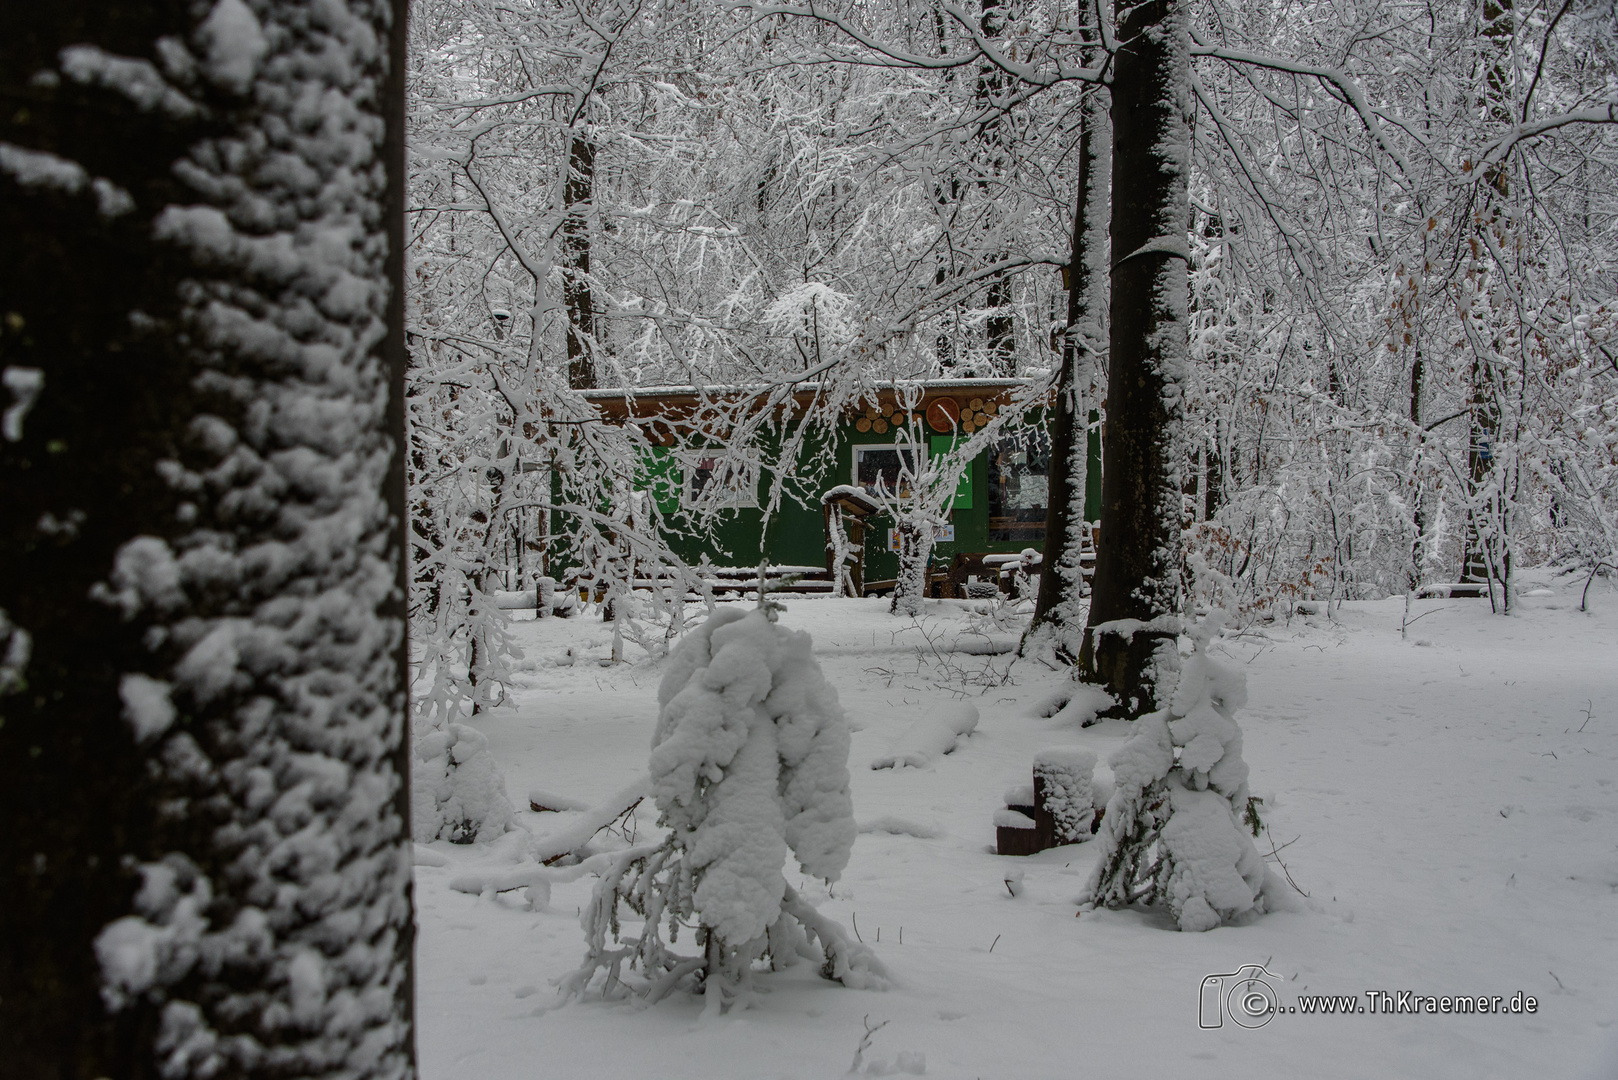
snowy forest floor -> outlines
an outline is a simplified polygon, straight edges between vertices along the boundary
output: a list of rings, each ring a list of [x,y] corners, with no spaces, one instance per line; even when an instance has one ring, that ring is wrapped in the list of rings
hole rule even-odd
[[[1345,604],[1339,613],[1256,627],[1215,646],[1248,676],[1249,705],[1237,715],[1269,834],[1303,897],[1300,909],[1201,934],[1179,934],[1154,913],[1099,911],[1075,918],[1075,899],[1096,857],[1091,843],[1020,858],[997,857],[991,818],[1007,788],[1028,783],[1034,753],[1053,746],[1089,746],[1104,760],[1128,733],[1121,721],[1089,727],[1041,714],[1067,675],[990,650],[1015,643],[1021,623],[980,636],[959,604],[932,605],[919,625],[892,618],[882,600],[791,601],[781,623],[806,631],[856,730],[850,764],[859,837],[847,872],[829,892],[788,865],[788,881],[876,950],[902,984],[885,992],[850,990],[820,979],[807,963],[758,979],[767,992],[755,1008],[703,1023],[700,1001],[678,995],[646,1010],[592,997],[558,1007],[553,981],[575,969],[585,952],[578,917],[594,879],[556,885],[548,906],[532,911],[520,892],[480,897],[449,890],[454,875],[518,863],[529,838],[520,832],[483,846],[436,845],[417,870],[419,1051],[426,1080],[489,1078],[830,1078],[846,1075],[867,1026],[874,1027],[861,1072],[884,1075],[924,1054],[927,1077],[1019,1080],[1097,1075],[1231,1077],[1614,1077],[1618,1066],[1618,595],[1596,584],[1587,614],[1577,611],[1582,578],[1526,583],[1517,618],[1491,617],[1487,600],[1418,601],[1407,641],[1401,638],[1402,600]],[[534,786],[593,803],[645,771],[662,665],[648,660],[604,668],[611,628],[587,616],[515,625],[525,655],[509,707],[479,716],[524,827],[544,836],[577,815],[529,813],[525,795]],[[1535,1015],[1308,1015],[1284,1012],[1303,994],[1353,995],[1362,1006],[1368,991],[1537,997]],[[1278,977],[1282,1014],[1260,1030],[1198,1026],[1203,977],[1261,963]],[[928,768],[873,771],[869,766],[912,721],[965,692],[983,713],[976,734]],[[1025,893],[1011,897],[1004,877],[1023,870]],[[643,803],[637,827],[653,831],[656,810]]]

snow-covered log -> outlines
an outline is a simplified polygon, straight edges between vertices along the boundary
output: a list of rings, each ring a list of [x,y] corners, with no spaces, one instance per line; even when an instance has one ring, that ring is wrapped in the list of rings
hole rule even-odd
[[[587,808],[579,820],[560,830],[536,839],[532,855],[538,862],[547,863],[576,852],[598,833],[637,806],[649,791],[648,777],[641,776],[594,806]]]
[[[874,759],[870,767],[874,770],[909,767],[924,768],[943,756],[954,752],[963,740],[975,730],[979,719],[978,709],[968,702],[952,702],[940,707],[936,711],[913,722],[896,739],[890,752]]]

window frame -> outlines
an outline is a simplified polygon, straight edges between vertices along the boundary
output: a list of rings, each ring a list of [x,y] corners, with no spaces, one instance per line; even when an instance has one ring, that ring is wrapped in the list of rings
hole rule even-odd
[[[883,443],[851,443],[851,486],[874,496],[861,482],[859,478],[861,451],[879,451],[896,453],[902,459],[902,454],[907,451],[914,453],[918,449],[924,453],[929,453],[927,445],[916,447],[896,442]],[[903,498],[908,496],[908,489],[895,492],[888,492],[888,498]],[[911,471],[915,471],[917,464],[913,457]]]
[[[1042,544],[1046,542],[1045,528],[1048,521],[1050,493],[1049,480],[1052,449],[1048,443],[1036,451],[1045,457],[1046,467],[1043,473],[1032,473],[1046,479],[1045,506],[1038,508],[1021,508],[1026,512],[1039,513],[1037,518],[1018,517],[1014,508],[1007,508],[1000,496],[1005,486],[1001,478],[1000,455],[1011,442],[1025,454],[1036,449],[1028,444],[1039,441],[1042,436],[1031,429],[1022,429],[1002,435],[989,449],[986,458],[986,481],[985,504],[987,541],[992,544]],[[1025,459],[1021,467],[1028,467]]]

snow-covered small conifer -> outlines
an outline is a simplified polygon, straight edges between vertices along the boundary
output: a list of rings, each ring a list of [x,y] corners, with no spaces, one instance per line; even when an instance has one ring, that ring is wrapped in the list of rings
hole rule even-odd
[[[1205,931],[1250,912],[1264,912],[1278,895],[1275,882],[1243,827],[1257,822],[1247,784],[1248,768],[1241,756],[1242,738],[1233,713],[1246,702],[1245,676],[1214,661],[1206,649],[1224,619],[1218,609],[1191,629],[1195,652],[1184,665],[1167,708],[1137,720],[1135,736],[1110,758],[1116,785],[1100,827],[1101,854],[1085,891],[1085,904],[1123,907],[1139,901],[1166,905],[1181,930]]]
[[[416,842],[427,843],[443,838],[459,844],[491,840],[514,828],[514,816],[501,774],[488,747],[487,737],[468,725],[451,723],[420,735],[415,742],[411,784],[412,835]]]
[[[777,606],[767,601],[753,611],[718,609],[674,650],[659,692],[660,711],[650,758],[651,789],[668,835],[659,846],[629,848],[603,878],[583,919],[591,952],[566,988],[577,993],[601,967],[608,968],[607,994],[620,982],[623,959],[657,979],[642,991],[653,1001],[689,975],[702,977],[710,1011],[717,1011],[726,998],[746,998],[753,962],[768,956],[775,968],[785,967],[801,956],[822,960],[824,975],[858,988],[886,986],[888,975],[873,955],[816,912],[788,886],[782,871],[789,848],[805,873],[833,883],[847,864],[855,836],[847,763],[851,738],[844,713],[814,658],[809,636],[777,625]],[[682,922],[696,920],[703,957],[681,958],[664,949],[658,925],[666,912],[672,943]],[[628,949],[609,950],[605,933],[617,933],[617,903],[620,899],[646,918],[645,931]]]
[[[505,616],[491,604],[474,604],[468,613],[462,600],[462,614],[430,628],[423,650],[425,679],[413,703],[411,791],[411,834],[418,844],[444,839],[457,843],[488,842],[515,827],[515,818],[502,777],[483,733],[459,720],[469,711],[474,715],[506,704],[507,661],[521,655],[507,638]],[[453,618],[464,618],[469,625],[464,636],[454,631]],[[443,619],[451,604],[441,604],[438,616]]]

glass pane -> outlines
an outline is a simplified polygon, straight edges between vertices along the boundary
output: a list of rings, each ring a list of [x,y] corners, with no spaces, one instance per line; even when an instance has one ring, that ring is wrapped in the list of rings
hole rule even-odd
[[[1048,502],[1049,446],[1044,431],[1033,430],[1018,433],[1001,440],[988,459],[988,479],[989,541],[999,543],[1043,543]]]
[[[719,505],[736,506],[756,505],[755,485],[751,481],[751,469],[743,464],[726,464],[722,458],[711,456],[693,459],[687,473],[689,500],[693,505],[712,483],[720,484]]]
[[[908,483],[901,488],[901,453],[905,467],[914,471],[915,460],[912,450],[895,448],[866,448],[856,447],[854,453],[856,486],[872,494],[877,490],[879,478],[885,492],[890,495],[908,495]]]
[[[690,496],[694,502],[711,482],[717,462],[715,458],[705,457],[697,460],[690,472]]]

